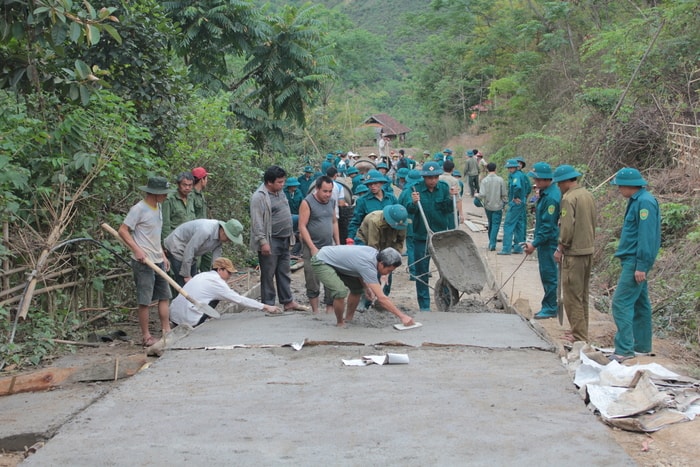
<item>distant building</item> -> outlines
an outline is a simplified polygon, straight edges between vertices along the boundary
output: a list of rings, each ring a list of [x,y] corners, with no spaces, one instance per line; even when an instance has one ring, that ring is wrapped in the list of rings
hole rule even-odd
[[[403,125],[392,117],[386,114],[376,114],[367,118],[363,123],[366,126],[373,126],[378,128],[378,134],[389,139],[393,143],[397,140],[404,144],[406,135],[411,129]]]

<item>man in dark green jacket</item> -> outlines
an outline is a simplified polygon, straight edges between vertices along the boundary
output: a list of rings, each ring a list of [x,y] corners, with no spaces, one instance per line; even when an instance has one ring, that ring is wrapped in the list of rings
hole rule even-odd
[[[645,188],[647,182],[636,168],[622,168],[610,184],[618,186],[618,190],[628,201],[618,248],[615,254],[621,261],[622,269],[612,302],[612,313],[617,329],[614,341],[615,352],[610,358],[619,362],[632,358],[638,353],[649,353],[652,349],[652,324],[651,319],[652,311],[648,293],[647,275],[654,263],[661,244],[661,222],[658,202]]]
[[[558,225],[560,212],[561,194],[559,188],[552,183],[553,174],[550,165],[545,162],[538,162],[533,165],[533,169],[528,175],[534,178],[534,183],[540,192],[536,207],[535,231],[533,241],[525,244],[524,250],[527,255],[532,254],[537,248],[540,278],[544,290],[544,294],[541,304],[541,310],[533,316],[537,319],[557,317],[557,288],[558,276],[557,269],[554,259],[554,254],[558,245],[559,233]]]
[[[436,162],[429,162],[424,164],[421,173],[423,179],[402,192],[399,203],[405,207],[412,218],[414,250],[415,258],[415,270],[417,298],[420,311],[430,311],[429,269],[430,255],[427,246],[428,234],[426,226],[423,221],[418,203],[420,203],[430,228],[434,232],[455,229],[453,196],[458,194],[459,190],[457,186],[450,188],[446,182],[439,180],[439,176],[442,172],[441,164]]]

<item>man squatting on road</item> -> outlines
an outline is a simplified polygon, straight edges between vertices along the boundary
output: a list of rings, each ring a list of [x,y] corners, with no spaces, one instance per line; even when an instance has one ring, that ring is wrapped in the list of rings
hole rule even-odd
[[[333,305],[338,327],[342,327],[347,322],[352,321],[363,291],[370,301],[376,300],[380,306],[398,317],[404,325],[409,326],[414,324],[413,318],[401,312],[383,292],[379,277],[383,275],[388,275],[401,265],[401,254],[393,248],[387,248],[379,252],[374,248],[366,246],[340,245],[322,247],[317,254],[310,259],[315,274],[326,289],[327,293],[333,298]],[[347,296],[347,312],[345,312],[345,300]]]

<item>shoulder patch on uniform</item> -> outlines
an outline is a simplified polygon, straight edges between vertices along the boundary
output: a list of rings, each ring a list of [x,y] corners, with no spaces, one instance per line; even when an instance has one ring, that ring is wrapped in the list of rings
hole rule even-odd
[[[640,218],[641,220],[645,220],[648,218],[649,214],[649,213],[648,209],[641,209],[639,212]]]
[[[564,207],[564,209],[561,209],[560,213],[560,217],[562,217],[562,218],[566,216],[567,211]]]
[[[555,206],[553,205],[549,205],[547,211],[549,215],[553,215],[555,212]]]

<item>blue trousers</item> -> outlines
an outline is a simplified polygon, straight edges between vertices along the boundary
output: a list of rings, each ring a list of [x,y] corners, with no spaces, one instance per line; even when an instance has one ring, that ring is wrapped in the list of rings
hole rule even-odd
[[[634,356],[634,352],[646,353],[652,351],[652,310],[649,298],[647,281],[638,284],[634,277],[636,266],[636,258],[622,259],[622,269],[612,301],[612,313],[617,328],[617,332],[614,339],[615,353],[624,356]]]
[[[523,219],[523,214],[525,211],[525,203],[517,204],[511,202],[505,218],[504,227],[503,246],[501,251],[508,253],[514,251],[521,252],[523,248],[519,246],[519,240],[517,236],[520,232],[519,228],[525,230],[522,225]],[[514,241],[516,245],[514,247]]]
[[[539,271],[541,280],[543,286],[544,292],[541,311],[547,314],[557,314],[557,295],[558,273],[557,266],[553,256],[557,247],[557,243],[547,243],[537,247]]]
[[[422,240],[414,239],[414,252],[416,259],[415,269],[417,301],[421,311],[430,311],[430,288],[426,285],[429,281],[430,255],[427,248],[427,240]]]
[[[523,206],[522,213],[522,217],[521,222],[517,224],[515,231],[515,241],[517,244],[526,242],[526,233],[528,225],[527,217],[527,206],[525,202],[520,205]],[[515,248],[516,252],[519,249]]]
[[[502,218],[502,210],[496,211],[485,210],[488,222],[488,226],[489,248],[491,250],[496,248],[497,241],[497,237],[501,222]]]

